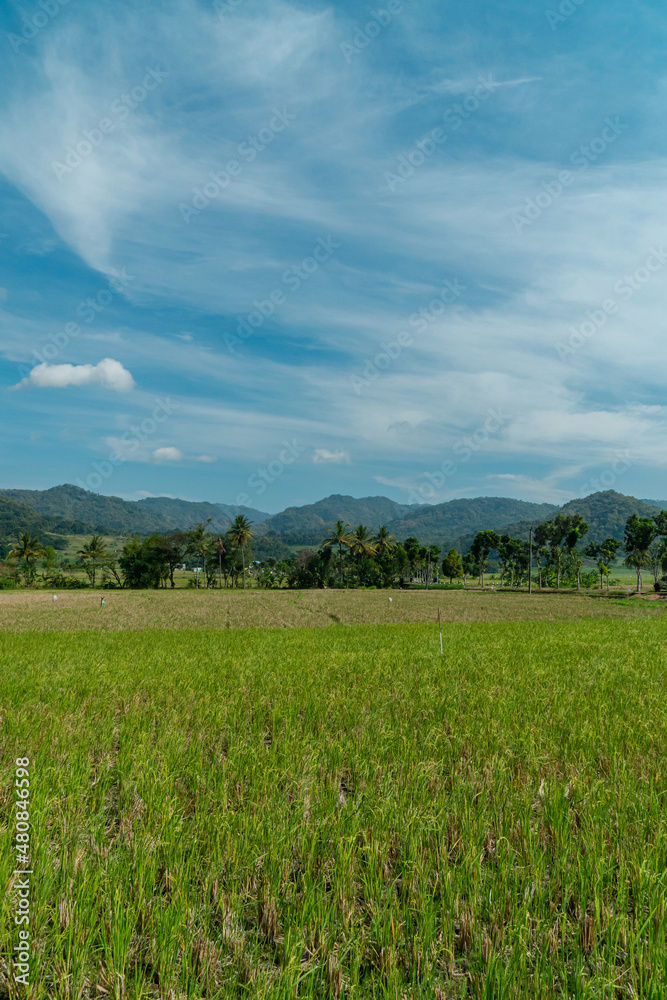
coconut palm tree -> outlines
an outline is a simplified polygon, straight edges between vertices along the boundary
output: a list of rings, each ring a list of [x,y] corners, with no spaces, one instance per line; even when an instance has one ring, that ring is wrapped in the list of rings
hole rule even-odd
[[[218,560],[219,578],[219,585],[222,590],[222,560],[223,556],[226,552],[224,544],[221,537],[218,537],[216,541],[217,549]]]
[[[338,544],[339,552],[339,565],[340,585],[342,588],[343,582],[342,557],[342,552],[343,546],[350,547],[350,525],[338,520],[332,528],[328,528],[329,536],[323,543],[323,548],[327,548]]]
[[[30,583],[34,577],[35,573],[35,569],[34,564],[36,559],[40,558],[44,552],[43,546],[36,537],[32,536],[27,532],[19,536],[18,544],[14,549],[9,552],[8,557],[17,559],[25,563],[24,574],[25,572],[26,583]]]
[[[93,588],[95,587],[96,575],[96,565],[98,561],[105,558],[108,554],[101,535],[93,535],[90,542],[84,544],[81,550],[76,554],[84,560],[90,559],[91,563],[91,583]]]
[[[377,550],[367,528],[359,524],[350,537],[350,550],[356,557],[359,564],[362,558],[375,555]]]
[[[231,523],[231,527],[227,530],[227,537],[232,545],[241,550],[243,573],[243,589],[245,589],[245,558],[244,553],[245,549],[253,537],[250,529],[253,524],[243,515],[237,515]]]
[[[376,551],[379,556],[390,555],[394,550],[396,546],[396,540],[394,536],[390,534],[386,526],[381,526],[373,542],[375,546]]]

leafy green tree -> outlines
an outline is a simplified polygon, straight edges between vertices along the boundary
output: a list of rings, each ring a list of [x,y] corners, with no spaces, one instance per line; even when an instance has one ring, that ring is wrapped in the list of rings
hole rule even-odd
[[[511,544],[512,540],[508,534],[502,534],[497,548],[500,572],[500,585],[503,586],[505,577],[507,575],[513,555]]]
[[[393,573],[400,578],[404,576],[409,566],[409,560],[405,549],[402,543],[398,542],[394,550],[392,559],[393,565]]]
[[[188,538],[187,549],[188,553],[196,555],[200,562],[205,573],[206,567],[207,557],[211,549],[212,541],[213,536],[207,528],[213,518],[209,518],[204,522],[199,522],[191,526],[187,534]],[[197,586],[199,586],[199,580],[197,575]]]
[[[44,547],[42,559],[43,574],[43,579],[48,582],[52,580],[56,574],[57,560],[57,556],[55,548],[50,545]]]
[[[408,560],[411,576],[415,576],[417,562],[419,558],[419,554],[421,546],[418,540],[411,535],[403,544]]]
[[[637,576],[637,591],[641,592],[642,582],[641,571],[647,562],[647,554],[651,544],[659,533],[659,528],[653,518],[640,517],[635,513],[627,520],[625,528],[624,547],[626,552],[625,565],[636,570]]]
[[[563,543],[569,531],[569,520],[567,515],[559,514],[549,523],[550,527],[549,532],[549,544],[551,560],[556,570],[556,590],[560,589],[562,569]]]
[[[654,515],[653,519],[656,525],[657,533],[661,536],[667,536],[667,511],[663,510],[658,514]]]
[[[288,579],[288,587],[293,588],[317,588],[322,589],[326,584],[329,574],[332,551],[331,547],[323,548],[318,552],[306,549],[301,550],[294,559]]]
[[[538,584],[540,591],[542,588],[542,578],[543,568],[547,566],[550,553],[549,548],[545,546],[542,546],[535,549],[533,554],[536,561],[538,572]]]
[[[534,553],[536,558],[538,571],[538,584],[540,589],[542,589],[542,578],[543,562],[546,569],[551,553],[550,547],[551,539],[551,525],[548,521],[537,526],[533,531]]]
[[[243,583],[243,589],[245,589],[245,551],[253,537],[251,530],[252,524],[245,515],[236,515],[227,533],[228,540],[241,552],[242,561]]]
[[[183,563],[190,539],[188,533],[184,532],[177,532],[162,537],[157,544],[162,554],[166,570],[170,583],[171,589],[175,588],[174,572],[177,566]]]
[[[488,558],[492,550],[496,549],[500,543],[500,537],[495,531],[489,530],[479,531],[476,536],[470,550],[476,565],[478,574],[481,582],[481,586],[484,587],[484,572],[488,564]]]
[[[156,535],[148,537],[142,540],[135,534],[125,545],[118,561],[123,577],[126,586],[132,589],[157,589],[165,575],[165,566],[163,554],[161,547],[161,536]]]
[[[350,525],[338,520],[332,528],[328,528],[329,536],[323,543],[323,547],[330,548],[337,544],[339,552],[339,582],[342,589],[343,584],[343,567],[342,563],[343,553],[343,548],[349,548],[351,543],[350,536]]]
[[[621,541],[613,537],[609,537],[600,543],[600,548],[601,556],[604,562],[604,570],[606,574],[607,590],[609,589],[609,577],[610,569],[617,557],[618,551],[621,547]]]
[[[77,553],[79,557],[83,559],[85,565],[90,561],[91,565],[91,569],[88,574],[93,588],[95,588],[97,563],[105,559],[108,554],[104,541],[100,535],[93,535],[90,542],[84,544],[81,550]]]
[[[653,541],[647,551],[647,564],[654,578],[655,585],[657,584],[660,576],[662,575],[662,569],[663,563],[667,554],[667,541],[661,538]]]
[[[505,576],[509,573],[510,577],[510,586],[513,586],[515,573],[519,574],[522,559],[524,544],[521,540],[512,538],[507,534],[503,534],[500,538],[497,547],[501,571],[501,586],[503,585]]]
[[[564,538],[564,547],[572,569],[576,575],[577,585],[577,589],[580,589],[580,574],[582,562],[581,555],[576,548],[579,542],[588,532],[588,525],[580,514],[576,513],[567,517],[567,528]]]
[[[44,552],[43,546],[37,538],[26,532],[19,536],[18,544],[9,552],[8,558],[12,559],[16,559],[23,564],[23,571],[26,585],[30,585],[34,581],[36,560],[42,557]]]
[[[442,563],[443,575],[450,580],[450,586],[454,579],[460,579],[464,577],[463,562],[461,556],[455,548],[451,548]]]
[[[583,552],[585,557],[595,560],[597,565],[598,571],[600,575],[600,587],[602,591],[604,586],[603,581],[603,576],[606,568],[606,564],[599,544],[591,542],[586,547]]]
[[[427,547],[427,559],[426,582],[426,588],[428,589],[431,578],[431,569],[435,564],[436,570],[436,577],[437,575],[437,570],[438,560],[441,550],[439,546],[433,544]]]
[[[477,564],[474,556],[471,551],[463,555],[462,560],[463,577],[464,583],[464,588],[467,587],[467,576],[474,574],[477,568]]]

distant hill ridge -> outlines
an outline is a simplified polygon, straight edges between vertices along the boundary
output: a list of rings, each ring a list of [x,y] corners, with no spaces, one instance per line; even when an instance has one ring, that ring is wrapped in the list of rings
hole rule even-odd
[[[204,502],[199,503],[164,497],[149,497],[136,502],[89,492],[69,484],[42,491],[2,489],[0,494],[12,500],[26,504],[42,515],[80,521],[93,528],[104,528],[112,532],[123,532],[145,534],[156,532],[188,529],[192,524],[212,518],[211,529],[221,531],[227,530],[229,520],[239,513],[245,514],[257,524],[270,516],[266,513],[250,508]]]
[[[627,519],[635,513],[642,517],[653,517],[660,509],[667,509],[667,505],[663,506],[656,505],[610,490],[593,494],[585,498],[570,501],[553,512],[550,516],[537,520],[523,521],[506,524],[502,532],[517,538],[528,539],[530,527],[534,528],[544,520],[551,520],[558,512],[567,515],[580,513],[590,528],[584,539],[584,544],[591,542],[599,543],[610,536],[622,541],[624,537],[624,530]],[[467,551],[475,535],[466,533],[458,538],[456,547],[461,551]]]
[[[559,506],[499,497],[462,498],[435,505],[405,505],[381,496],[359,498],[335,494],[309,505],[290,507],[274,516],[252,508],[217,503],[195,502],[162,496],[133,501],[88,492],[70,484],[41,491],[0,489],[0,539],[15,538],[18,530],[29,530],[34,533],[83,533],[95,530],[141,535],[187,529],[192,525],[211,518],[210,529],[222,533],[238,512],[252,520],[258,549],[264,552],[269,544],[297,546],[320,545],[333,522],[340,520],[352,527],[362,523],[374,532],[383,524],[400,542],[414,534],[421,542],[466,551],[478,530],[489,529],[527,539],[529,529],[559,513],[580,513],[590,526],[586,541],[599,541],[609,536],[622,539],[626,519],[633,513],[650,517],[667,504],[640,500],[609,490]]]

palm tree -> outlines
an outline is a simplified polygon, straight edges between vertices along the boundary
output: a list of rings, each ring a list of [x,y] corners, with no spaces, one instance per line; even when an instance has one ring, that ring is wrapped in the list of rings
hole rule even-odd
[[[221,537],[217,537],[217,543],[216,541],[218,558],[219,578],[219,585],[222,590],[222,558],[226,551],[224,544]]]
[[[389,555],[394,551],[396,544],[396,540],[394,536],[390,534],[386,526],[382,526],[378,531],[377,535],[374,540],[374,543],[376,551],[379,556]]]
[[[92,588],[95,588],[96,572],[96,563],[108,555],[105,545],[100,535],[93,535],[90,542],[83,545],[82,549],[76,554],[84,560],[90,559],[92,564],[91,577]]]
[[[31,581],[34,576],[34,561],[42,556],[44,551],[43,547],[37,538],[27,532],[19,536],[18,544],[13,550],[9,552],[9,558],[15,558],[24,561],[26,565],[25,574],[27,584]]]
[[[252,523],[244,515],[237,515],[231,525],[227,533],[228,540],[240,550],[242,555],[243,575],[243,589],[245,589],[245,561],[244,552],[245,548],[252,539],[253,536],[250,530]]]
[[[358,525],[350,537],[350,550],[357,558],[359,564],[362,558],[375,555],[377,550],[372,538],[370,536],[368,529],[362,525]]]
[[[330,537],[325,540],[322,547],[331,547],[338,544],[339,552],[339,565],[340,585],[343,586],[342,555],[342,550],[343,546],[350,547],[350,537],[349,533],[350,525],[339,520],[338,519],[333,528],[327,528]]]

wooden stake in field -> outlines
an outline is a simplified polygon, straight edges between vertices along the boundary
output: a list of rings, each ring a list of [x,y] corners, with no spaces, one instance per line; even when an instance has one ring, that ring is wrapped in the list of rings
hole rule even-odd
[[[438,609],[438,618],[439,630],[440,648],[440,652],[443,656],[443,644],[442,637],[441,618],[440,609]]]

